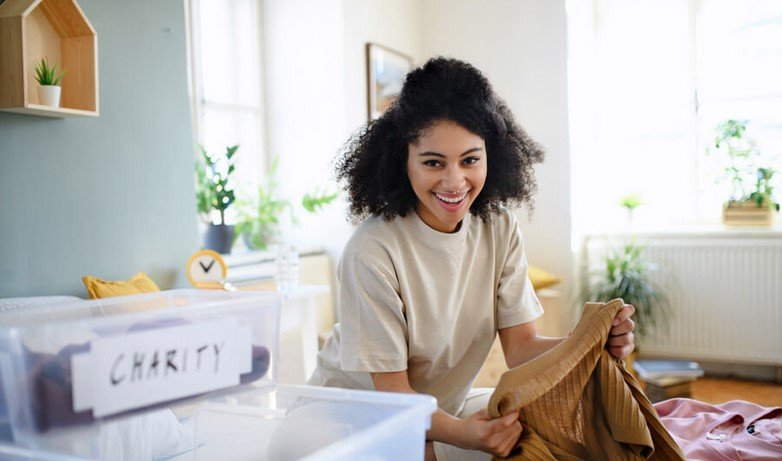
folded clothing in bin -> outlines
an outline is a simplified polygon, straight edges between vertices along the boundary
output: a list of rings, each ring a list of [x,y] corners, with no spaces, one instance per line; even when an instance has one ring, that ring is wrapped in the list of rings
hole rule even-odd
[[[36,431],[43,432],[56,427],[63,427],[92,422],[95,420],[91,410],[76,412],[73,405],[72,356],[90,351],[90,343],[65,345],[57,354],[37,353],[25,348],[26,359],[30,365],[29,386],[32,390],[32,417]],[[240,375],[240,384],[250,383],[263,377],[268,370],[270,362],[270,353],[267,347],[252,345],[252,371]],[[132,326],[129,332],[160,328],[189,323],[182,319],[167,319],[160,321],[139,323]],[[140,410],[166,406],[173,402],[169,401],[138,408],[124,414]]]

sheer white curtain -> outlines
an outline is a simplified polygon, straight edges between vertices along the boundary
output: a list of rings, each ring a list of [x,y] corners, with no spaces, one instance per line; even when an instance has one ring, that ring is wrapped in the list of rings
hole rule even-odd
[[[725,187],[714,183],[716,172],[720,167],[714,158],[703,154],[713,140],[716,122],[728,118],[746,119],[750,121],[749,135],[756,139],[769,164],[782,171],[782,99],[782,2],[771,0],[573,0],[568,2],[569,74],[573,219],[576,237],[628,224],[626,214],[619,204],[620,197],[637,192],[644,204],[634,213],[634,228],[662,230],[718,222],[722,201],[728,196]]]
[[[262,21],[261,0],[188,0],[190,29],[192,96],[196,139],[210,152],[224,152],[227,146],[240,145],[237,155],[236,186],[247,193],[252,193],[260,182],[266,163],[264,152],[263,76],[262,67]]]

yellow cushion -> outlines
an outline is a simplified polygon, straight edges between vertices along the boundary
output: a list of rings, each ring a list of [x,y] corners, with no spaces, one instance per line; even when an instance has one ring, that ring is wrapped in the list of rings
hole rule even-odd
[[[88,295],[90,299],[96,299],[137,294],[160,291],[157,285],[143,272],[140,272],[126,281],[111,281],[105,280],[92,276],[84,276],[82,280],[87,290]]]
[[[534,266],[528,266],[528,275],[535,290],[538,290],[561,282],[560,278],[553,274]]]

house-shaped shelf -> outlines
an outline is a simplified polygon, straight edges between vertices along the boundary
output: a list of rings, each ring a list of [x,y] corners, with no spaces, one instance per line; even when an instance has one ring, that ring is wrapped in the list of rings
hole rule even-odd
[[[98,90],[97,37],[96,32],[75,0],[0,0],[0,110],[28,114],[52,117],[98,116]],[[58,64],[58,69],[65,69],[65,74],[61,83],[61,107],[46,106],[39,104],[37,88],[38,84],[35,78],[35,64],[45,57],[51,65]]]

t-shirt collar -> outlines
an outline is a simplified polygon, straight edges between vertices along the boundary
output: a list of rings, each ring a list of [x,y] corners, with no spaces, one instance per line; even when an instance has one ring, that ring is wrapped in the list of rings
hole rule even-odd
[[[455,232],[451,233],[440,232],[432,228],[423,221],[414,209],[409,217],[415,227],[416,233],[424,242],[437,247],[449,247],[464,242],[467,234],[470,223],[473,218],[470,212],[466,214]]]

